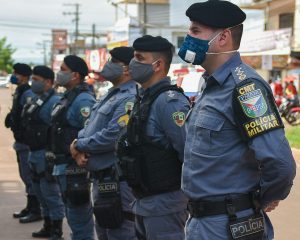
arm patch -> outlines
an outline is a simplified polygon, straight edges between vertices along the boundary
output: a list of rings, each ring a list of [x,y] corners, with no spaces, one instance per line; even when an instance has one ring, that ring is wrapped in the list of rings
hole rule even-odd
[[[247,141],[272,130],[285,127],[284,126],[275,103],[274,98],[270,90],[262,83],[256,79],[246,79],[238,84],[234,90],[232,102],[235,115],[236,122],[243,136]]]

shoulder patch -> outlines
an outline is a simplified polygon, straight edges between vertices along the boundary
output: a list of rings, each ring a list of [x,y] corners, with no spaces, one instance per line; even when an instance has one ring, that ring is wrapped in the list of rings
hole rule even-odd
[[[185,121],[185,114],[184,112],[180,112],[176,111],[178,112],[174,112],[172,115],[173,120],[177,126],[182,127],[184,125]]]
[[[126,114],[122,116],[118,119],[118,124],[120,127],[124,127],[127,126],[129,120],[129,116],[130,115]]]
[[[82,107],[80,110],[82,116],[85,118],[89,117],[89,116],[91,112],[90,107]]]
[[[263,134],[272,130],[284,127],[282,122],[272,94],[268,88],[262,83],[258,80],[254,79],[247,79],[236,86],[233,93],[233,108],[235,115],[238,127],[240,128],[243,135],[246,139],[250,139]]]

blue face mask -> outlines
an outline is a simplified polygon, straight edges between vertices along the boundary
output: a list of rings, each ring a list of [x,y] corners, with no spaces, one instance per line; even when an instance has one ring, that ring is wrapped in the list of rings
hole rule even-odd
[[[192,37],[193,36],[187,35],[178,53],[179,57],[186,62],[191,63],[194,65],[200,65],[204,62],[206,54],[209,48],[209,45],[210,41],[208,40],[204,40]]]
[[[179,57],[186,62],[191,63],[194,65],[200,65],[204,62],[206,55],[210,55],[227,54],[235,52],[237,52],[237,50],[226,51],[222,52],[208,52],[209,47],[214,40],[218,37],[221,32],[218,32],[212,39],[208,40],[204,40],[193,37],[189,35],[187,35],[178,53]],[[230,29],[232,28],[227,28]]]
[[[13,74],[12,76],[11,74],[10,81],[11,83],[17,85],[19,82],[18,78]]]

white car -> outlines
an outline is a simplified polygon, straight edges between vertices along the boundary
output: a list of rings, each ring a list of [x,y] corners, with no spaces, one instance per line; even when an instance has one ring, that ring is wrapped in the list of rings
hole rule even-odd
[[[8,88],[10,85],[10,80],[11,74],[10,74],[6,76],[0,76],[0,87],[3,87]]]

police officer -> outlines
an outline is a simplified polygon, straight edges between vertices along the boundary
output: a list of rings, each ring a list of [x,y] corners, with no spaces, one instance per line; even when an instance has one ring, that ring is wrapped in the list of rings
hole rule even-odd
[[[187,120],[187,139],[185,147],[182,183],[182,188],[189,199],[188,208],[190,212],[190,217],[186,225],[186,240],[235,239],[274,239],[273,227],[265,212],[273,210],[279,202],[288,196],[295,176],[295,163],[288,143],[284,135],[283,124],[279,115],[268,83],[251,68],[242,61],[238,50],[243,30],[242,24],[246,17],[245,13],[237,6],[227,1],[207,1],[200,3],[195,3],[187,9],[186,14],[190,19],[191,23],[188,34],[179,52],[179,56],[184,60],[195,65],[200,65],[206,70],[204,74],[205,86]]]
[[[184,239],[184,226],[187,216],[187,200],[180,188],[181,173],[185,136],[184,124],[186,115],[189,109],[189,101],[177,86],[171,86],[170,79],[167,75],[173,57],[173,45],[164,38],[147,35],[135,40],[133,44],[135,58],[130,61],[129,67],[133,80],[141,84],[142,88],[138,95],[128,124],[127,133],[120,141],[118,151],[124,176],[131,187],[137,199],[132,207],[136,215],[136,228],[139,239],[157,240],[162,239]]]
[[[19,212],[14,213],[13,216],[15,218],[20,218],[20,223],[27,223],[36,221],[41,219],[40,210],[40,205],[33,190],[30,175],[30,171],[28,163],[28,158],[29,150],[28,146],[24,142],[24,129],[21,123],[21,118],[22,110],[25,104],[30,101],[34,94],[31,90],[28,82],[32,72],[31,68],[26,64],[20,63],[16,63],[13,67],[14,71],[11,79],[11,83],[18,85],[13,96],[13,103],[12,108],[10,112],[6,117],[5,122],[6,127],[12,128],[11,129],[15,138],[15,142],[13,146],[16,152],[19,169],[19,173],[22,180],[25,185],[25,188],[27,196],[27,204],[25,208]]]
[[[83,130],[79,132],[78,139],[74,141],[71,147],[71,151],[79,166],[86,166],[91,172],[94,179],[93,187],[94,203],[94,212],[97,222],[97,233],[100,240],[106,237],[110,240],[125,239],[123,240],[135,239],[134,218],[130,205],[134,200],[132,193],[126,182],[120,179],[120,173],[116,167],[115,145],[121,129],[126,126],[129,118],[128,114],[132,109],[136,91],[136,84],[131,79],[128,67],[130,61],[133,57],[133,48],[127,47],[117,47],[110,51],[111,58],[105,65],[100,74],[107,80],[111,82],[113,86],[106,95],[102,97],[98,103],[93,107],[91,116],[87,125]],[[106,230],[103,237],[103,228]]]
[[[45,66],[36,66],[33,70],[31,89],[36,95],[30,103],[25,105],[22,115],[22,121],[25,131],[24,135],[25,141],[30,148],[29,163],[32,173],[33,187],[40,203],[41,203],[42,213],[44,220],[44,225],[41,230],[32,233],[32,237],[40,238],[51,237],[52,221],[61,221],[64,217],[64,206],[58,184],[57,183],[52,176],[53,166],[48,165],[45,159],[45,149],[47,145],[49,125],[50,127],[51,112],[54,105],[59,101],[60,97],[56,95],[54,89],[52,88],[54,80],[54,72],[49,68]]]
[[[88,68],[84,60],[74,55],[70,55],[65,57],[60,70],[57,74],[56,83],[60,86],[66,87],[66,91],[58,104],[54,108],[52,112],[51,125],[51,152],[46,153],[48,161],[54,161],[54,165],[53,175],[57,177],[66,204],[67,220],[72,232],[71,236],[73,240],[94,239],[94,223],[92,217],[92,210],[89,209],[91,205],[89,195],[89,184],[86,170],[81,168],[76,168],[76,164],[69,151],[69,147],[71,143],[77,136],[79,130],[83,128],[90,114],[91,108],[95,102],[93,95],[89,90],[87,85],[84,81],[85,77],[88,73]],[[59,240],[62,235],[62,220],[53,222],[53,227],[56,231]]]

